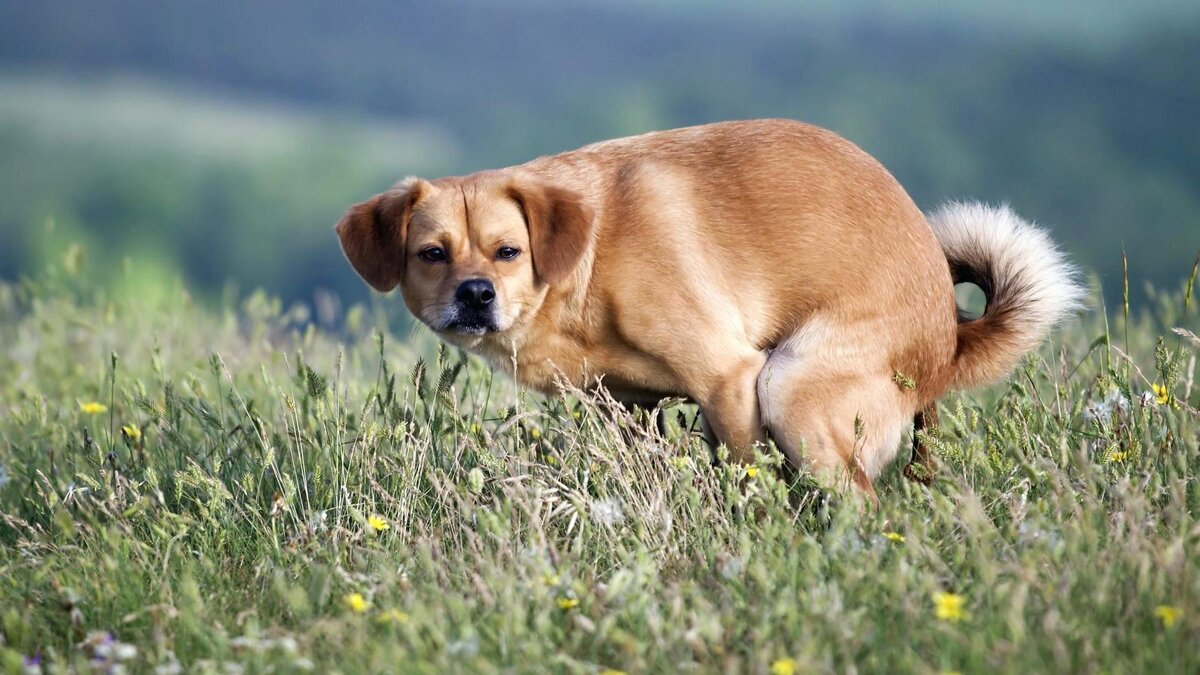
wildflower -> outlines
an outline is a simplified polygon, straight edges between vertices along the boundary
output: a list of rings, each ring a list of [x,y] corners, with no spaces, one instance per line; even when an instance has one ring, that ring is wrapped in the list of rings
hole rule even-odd
[[[1177,621],[1183,616],[1183,609],[1177,606],[1161,605],[1155,608],[1154,612],[1155,616],[1159,618],[1165,628],[1172,628]]]
[[[564,596],[557,599],[556,603],[559,608],[560,609],[565,611],[570,610],[578,606],[579,602],[577,598]]]
[[[369,603],[361,593],[356,592],[348,594],[344,598],[345,603],[354,613],[364,613],[369,607]]]
[[[591,515],[593,519],[609,527],[619,524],[624,521],[624,516],[620,501],[614,498],[604,498],[591,501]]]
[[[479,650],[479,639],[477,635],[470,634],[447,644],[445,648],[447,654],[458,659],[468,659],[475,656]]]
[[[481,425],[477,423],[471,423],[470,430],[471,434],[479,434],[482,429]]]
[[[89,632],[79,647],[89,652],[93,661],[109,662],[124,661],[136,657],[137,649],[134,645],[118,641],[112,632],[102,631]]]
[[[745,468],[745,474],[748,478],[753,479],[758,475],[759,469],[753,466],[750,466]]]
[[[771,664],[770,669],[771,675],[794,675],[796,668],[795,660],[791,658],[783,658],[775,661]]]
[[[131,443],[135,443],[141,440],[142,436],[142,432],[136,424],[131,424],[122,425],[121,429],[122,435]]]
[[[965,610],[965,597],[959,594],[942,592],[935,592],[932,597],[935,608],[935,615],[938,619],[951,622],[957,622],[967,618],[968,614]]]
[[[264,650],[278,649],[289,654],[295,654],[298,650],[299,645],[293,637],[285,635],[279,638],[262,640],[260,643]]]
[[[1160,405],[1166,405],[1170,399],[1170,393],[1165,385],[1156,383],[1152,385],[1152,390],[1156,402]]]
[[[378,623],[385,624],[401,624],[405,623],[409,620],[409,616],[406,613],[394,608],[381,612],[377,619]]]
[[[898,543],[903,543],[907,540],[904,536],[896,532],[888,531],[890,532],[884,532],[882,536],[887,539],[893,542]]]
[[[542,433],[539,427],[533,427],[530,431],[530,436],[535,440],[540,439]]]
[[[388,521],[382,517],[376,514],[372,514],[367,518],[368,525],[377,533],[381,533],[386,530],[390,529],[390,525]]]
[[[1129,412],[1130,402],[1119,390],[1114,387],[1109,392],[1104,402],[1118,417],[1123,417]]]
[[[1123,418],[1129,411],[1129,402],[1116,387],[1110,389],[1103,400],[1092,400],[1087,403],[1083,412],[1084,419],[1088,422],[1111,420],[1114,416]]]
[[[542,583],[547,586],[558,586],[561,581],[560,577],[556,574],[545,574],[542,579]]]
[[[1107,455],[1106,463],[1115,463],[1124,462],[1128,457],[1129,452],[1125,451],[1114,450]]]
[[[260,641],[256,638],[244,635],[230,639],[229,646],[236,652],[241,652],[250,649],[258,649],[260,646]]]
[[[81,405],[81,409],[84,414],[93,415],[104,413],[108,409],[106,405],[96,402],[87,402],[82,404]]]
[[[727,579],[731,579],[741,575],[745,568],[746,561],[741,557],[734,556],[726,559],[720,564],[719,571],[722,576]]]

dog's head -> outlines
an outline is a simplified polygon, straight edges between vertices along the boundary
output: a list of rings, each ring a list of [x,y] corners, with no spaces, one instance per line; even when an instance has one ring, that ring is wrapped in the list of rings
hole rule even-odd
[[[576,193],[538,180],[501,175],[432,181],[406,179],[390,190],[351,207],[336,227],[346,257],[366,282],[383,293],[399,285],[407,306],[419,319],[444,336],[469,338],[507,331],[537,311],[550,287],[567,282],[583,257],[592,239],[592,214]]]

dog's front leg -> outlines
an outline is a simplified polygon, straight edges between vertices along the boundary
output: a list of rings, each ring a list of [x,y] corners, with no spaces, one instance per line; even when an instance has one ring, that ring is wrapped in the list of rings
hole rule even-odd
[[[757,379],[765,361],[765,356],[756,352],[751,356],[740,359],[726,372],[712,379],[704,389],[703,395],[694,397],[700,406],[704,421],[715,440],[726,445],[731,461],[746,464],[753,462],[753,449],[756,444],[765,442],[766,437],[759,409],[756,386]]]

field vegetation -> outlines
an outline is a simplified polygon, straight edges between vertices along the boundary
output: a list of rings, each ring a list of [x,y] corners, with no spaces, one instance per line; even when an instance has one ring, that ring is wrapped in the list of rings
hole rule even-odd
[[[354,306],[317,329],[308,310],[258,294],[217,304],[200,303],[177,284],[155,303],[89,287],[72,263],[0,289],[0,660],[7,671],[196,672],[753,672],[1195,672],[1200,666],[1200,523],[1200,434],[1196,300],[1191,291],[1155,292],[1146,308],[1095,309],[1073,323],[1001,385],[944,399],[940,427],[927,438],[941,466],[930,487],[906,481],[897,466],[881,480],[878,509],[804,480],[787,486],[776,475],[779,457],[767,448],[752,467],[718,461],[694,431],[694,411],[680,401],[667,403],[668,434],[597,395],[532,396],[424,333],[394,332],[378,306]]]

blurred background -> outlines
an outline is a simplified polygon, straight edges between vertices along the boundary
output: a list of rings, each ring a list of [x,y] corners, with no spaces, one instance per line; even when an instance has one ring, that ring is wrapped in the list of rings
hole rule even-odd
[[[1122,246],[1128,254],[1132,290],[1139,295],[1147,283],[1179,288],[1200,248],[1200,4],[1192,0],[994,0],[955,4],[926,0],[819,0],[811,2],[640,0],[545,1],[246,0],[0,0],[0,278],[14,279],[65,266],[103,289],[153,296],[155,289],[182,283],[201,298],[262,288],[291,302],[311,303],[320,295],[356,302],[369,294],[343,259],[331,228],[345,208],[411,173],[432,177],[512,164],[606,138],[725,119],[786,116],[830,127],[879,157],[925,210],[954,197],[1010,202],[1020,213],[1049,227],[1079,261],[1102,280],[1110,303],[1120,298]]]

